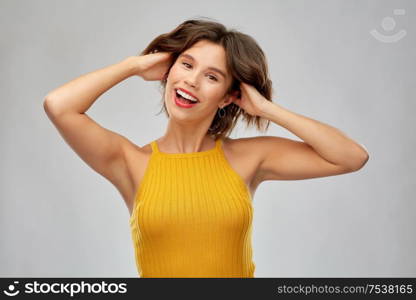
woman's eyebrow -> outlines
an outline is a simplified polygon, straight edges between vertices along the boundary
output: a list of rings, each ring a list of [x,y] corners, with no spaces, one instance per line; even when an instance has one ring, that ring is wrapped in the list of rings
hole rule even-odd
[[[215,67],[208,67],[208,69],[218,72],[220,74],[225,78],[226,78],[226,76],[225,72]],[[195,61],[194,57],[189,54],[183,53],[178,57],[185,57],[190,59],[194,61]]]

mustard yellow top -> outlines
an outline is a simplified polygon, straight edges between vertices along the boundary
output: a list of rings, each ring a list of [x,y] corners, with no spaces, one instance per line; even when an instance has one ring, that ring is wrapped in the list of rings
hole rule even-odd
[[[159,151],[156,140],[151,142],[152,153],[147,165],[144,176],[136,193],[130,223],[132,238],[134,246],[136,266],[140,277],[254,277],[255,264],[252,260],[252,251],[251,240],[253,211],[251,195],[245,183],[229,164],[224,155],[221,139],[217,139],[215,148],[206,151],[187,153],[167,153]]]

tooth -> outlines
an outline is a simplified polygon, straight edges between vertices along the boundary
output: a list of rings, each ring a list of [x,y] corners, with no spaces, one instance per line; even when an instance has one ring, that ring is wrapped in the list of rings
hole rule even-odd
[[[197,99],[180,90],[179,89],[177,90],[178,94],[179,94],[185,98],[194,102],[197,102]]]

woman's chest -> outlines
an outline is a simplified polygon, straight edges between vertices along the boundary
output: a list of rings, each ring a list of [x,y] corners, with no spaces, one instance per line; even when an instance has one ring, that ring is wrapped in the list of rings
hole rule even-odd
[[[127,163],[129,172],[130,188],[125,194],[125,200],[130,211],[132,211],[134,200],[145,178],[145,174],[159,172],[158,174],[154,174],[153,181],[160,181],[158,186],[169,190],[171,194],[177,195],[183,198],[184,194],[205,194],[209,191],[208,195],[213,195],[229,188],[233,188],[233,184],[237,184],[234,189],[240,188],[249,192],[251,200],[257,187],[254,183],[258,161],[253,155],[245,155],[240,151],[233,151],[232,147],[223,146],[222,156],[217,165],[214,161],[212,168],[203,163],[199,164],[198,160],[193,160],[192,163],[182,160],[160,162],[157,167],[149,165],[152,152],[150,145],[145,145],[140,150],[130,151],[127,156]],[[217,195],[216,199],[222,198]],[[192,203],[192,200],[186,203]]]

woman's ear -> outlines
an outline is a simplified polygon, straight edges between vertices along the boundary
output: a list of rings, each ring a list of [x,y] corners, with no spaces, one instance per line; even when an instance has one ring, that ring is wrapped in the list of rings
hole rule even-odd
[[[234,102],[234,101],[239,99],[241,94],[242,93],[238,90],[233,91],[230,95],[230,97],[232,100],[230,101]]]
[[[236,100],[237,102],[241,93],[240,91],[236,90],[235,90],[231,92],[223,99],[227,99],[224,102],[225,106],[226,106],[232,103],[236,103]]]

